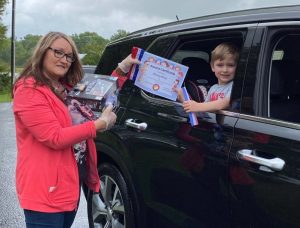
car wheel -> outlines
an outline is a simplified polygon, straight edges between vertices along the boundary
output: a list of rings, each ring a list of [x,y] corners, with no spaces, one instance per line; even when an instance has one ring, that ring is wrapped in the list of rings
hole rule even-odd
[[[135,227],[134,222],[134,215],[131,200],[128,193],[128,189],[124,178],[121,173],[116,166],[106,163],[100,165],[99,171],[100,181],[100,193],[90,193],[88,196],[88,211],[89,221],[90,227],[99,228],[130,228]]]

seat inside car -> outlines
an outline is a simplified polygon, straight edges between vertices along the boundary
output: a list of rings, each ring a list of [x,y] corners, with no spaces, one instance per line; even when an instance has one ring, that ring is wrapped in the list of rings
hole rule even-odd
[[[300,123],[300,102],[299,98],[300,92],[300,88],[299,77],[297,73],[297,67],[299,64],[294,63],[290,61],[273,61],[272,64],[271,74],[270,89],[270,116],[274,118]]]
[[[209,87],[216,83],[216,79],[213,72],[212,71],[209,62],[201,58],[195,57],[187,57],[183,59],[181,63],[184,65],[189,67],[186,78],[191,81],[192,81],[197,84],[201,84],[205,86],[205,87]]]
[[[204,102],[207,94],[207,91],[205,87],[203,89],[203,86],[197,86],[193,81],[187,80],[184,84],[190,96],[190,100],[191,99],[197,102]]]
[[[214,75],[210,67],[210,64],[205,60],[200,58],[194,57],[187,57],[182,60],[182,64],[189,67],[186,77],[185,83],[184,84],[192,99],[198,102],[202,102],[206,99],[207,92],[210,87],[211,86],[216,83],[216,80]]]

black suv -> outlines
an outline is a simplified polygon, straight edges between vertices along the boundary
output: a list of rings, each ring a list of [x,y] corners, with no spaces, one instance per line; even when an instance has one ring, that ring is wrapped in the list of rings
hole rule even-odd
[[[286,6],[233,12],[179,21],[149,28],[132,33],[127,37],[109,44],[106,48],[96,69],[96,73],[109,75],[119,62],[130,53],[133,46],[142,48],[152,53],[188,65],[189,69],[185,82],[186,87],[191,84],[189,92],[193,99],[200,101],[198,87],[209,89],[217,81],[210,67],[210,53],[221,42],[231,42],[239,46],[241,51],[231,97],[231,104],[228,109],[215,112],[198,113],[199,126],[191,127],[188,116],[182,109],[180,103],[158,97],[136,87],[132,81],[127,80],[119,95],[120,106],[117,110],[117,123],[111,131],[99,134],[95,141],[97,146],[98,154],[99,173],[101,177],[101,194],[88,194],[88,201],[90,227],[113,227],[140,228],[151,227],[155,228],[180,227],[300,227],[300,72],[300,6]]]

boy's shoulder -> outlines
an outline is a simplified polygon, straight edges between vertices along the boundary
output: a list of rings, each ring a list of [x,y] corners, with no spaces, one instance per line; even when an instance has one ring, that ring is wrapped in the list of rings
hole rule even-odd
[[[226,85],[223,86],[228,87],[232,87],[233,85],[233,81],[228,82]]]

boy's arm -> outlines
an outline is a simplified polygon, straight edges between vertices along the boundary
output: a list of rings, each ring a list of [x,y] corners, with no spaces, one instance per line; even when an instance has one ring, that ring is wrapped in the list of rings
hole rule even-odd
[[[223,98],[225,99],[221,99],[214,101],[200,103],[190,100],[192,101],[184,101],[183,103],[183,107],[186,112],[205,112],[221,110],[226,108],[229,107],[230,103],[230,99],[228,98]]]

